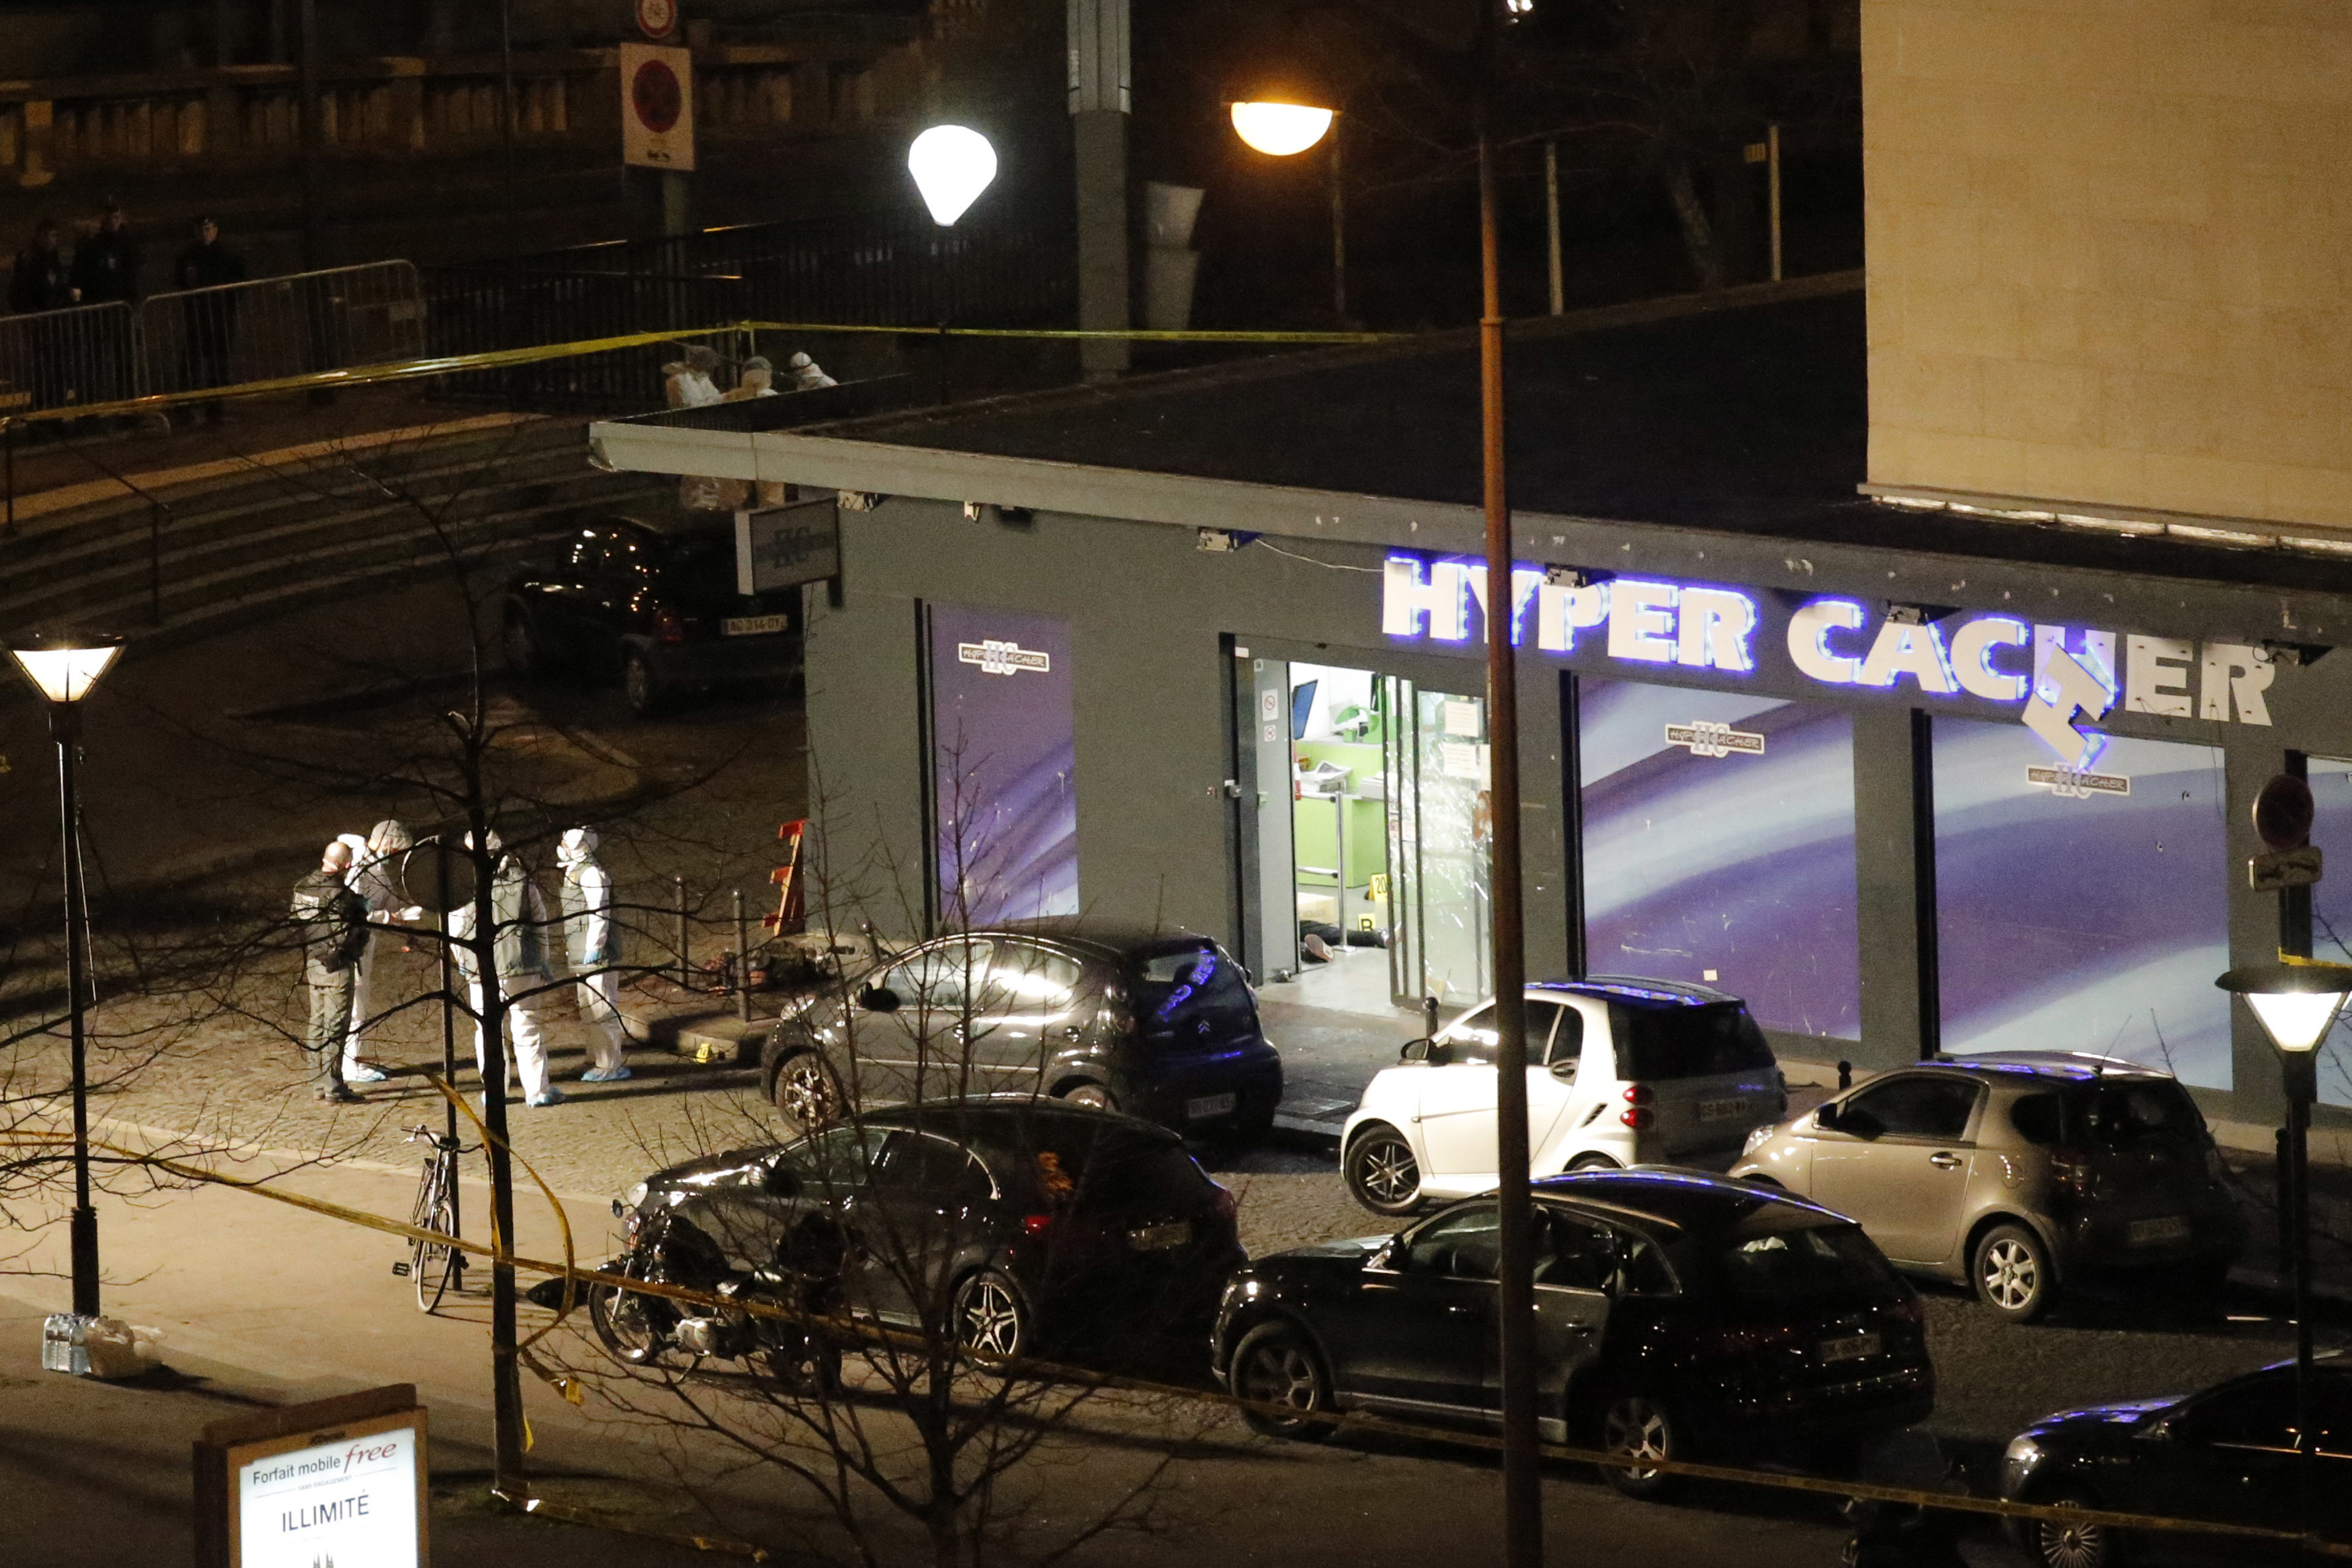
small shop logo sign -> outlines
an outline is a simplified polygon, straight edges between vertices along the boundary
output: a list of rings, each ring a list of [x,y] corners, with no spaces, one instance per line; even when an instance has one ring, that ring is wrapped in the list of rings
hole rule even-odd
[[[1023,649],[1016,642],[985,639],[977,643],[959,643],[958,648],[959,662],[978,666],[984,674],[1012,676],[1023,670],[1033,670],[1043,673],[1050,671],[1050,655],[1045,651]]]
[[[1696,721],[1686,725],[1668,725],[1664,728],[1666,744],[1686,747],[1693,756],[1722,758],[1734,754],[1762,755],[1766,749],[1766,737],[1760,733],[1738,731],[1719,722]]]
[[[2030,784],[2050,788],[2055,795],[2064,798],[2086,799],[2096,794],[2129,795],[2131,781],[2126,776],[2103,774],[2057,767],[2029,766],[2025,774]]]

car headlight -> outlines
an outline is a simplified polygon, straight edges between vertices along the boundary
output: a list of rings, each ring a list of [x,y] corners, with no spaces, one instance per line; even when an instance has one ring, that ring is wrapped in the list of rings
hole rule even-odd
[[[1753,1153],[1774,1135],[1777,1130],[1776,1124],[1766,1123],[1754,1128],[1748,1135],[1742,1149],[1743,1157]]]
[[[2044,1453],[2036,1441],[2028,1436],[2019,1436],[2011,1441],[2004,1453],[2003,1466],[2005,1490],[2014,1493],[2018,1487],[2043,1460]]]

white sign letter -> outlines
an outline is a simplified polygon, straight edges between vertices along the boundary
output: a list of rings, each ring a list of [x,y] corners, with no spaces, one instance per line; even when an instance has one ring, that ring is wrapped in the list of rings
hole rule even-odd
[[[2239,644],[2210,643],[2203,647],[2200,689],[2200,717],[2228,721],[2233,697],[2236,717],[2240,721],[2266,726],[2271,722],[2263,695],[2275,678],[2275,666],[2266,650]]]
[[[2185,640],[2131,635],[2126,637],[2126,710],[2177,717],[2193,717],[2193,703],[2187,686],[2189,663],[2197,654],[2192,644]]]

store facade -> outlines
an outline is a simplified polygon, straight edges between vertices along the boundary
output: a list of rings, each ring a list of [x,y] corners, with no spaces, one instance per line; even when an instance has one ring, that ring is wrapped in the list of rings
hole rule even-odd
[[[2122,570],[1528,513],[1514,574],[1530,973],[1629,973],[1710,984],[1746,997],[1785,1056],[1885,1068],[1932,1050],[2086,1049],[2168,1064],[2224,1115],[2265,1120],[2278,1102],[2269,1048],[2212,980],[2277,946],[2277,900],[2248,887],[2252,797],[2278,771],[2304,769],[2320,805],[2315,842],[2352,857],[2352,663],[2321,655],[2352,616],[2337,595]],[[613,466],[776,479],[842,491],[840,579],[809,590],[808,689],[813,792],[837,856],[891,869],[863,913],[888,930],[1035,916],[1181,927],[1217,934],[1268,984],[1300,967],[1299,931],[1381,933],[1386,963],[1364,967],[1395,1001],[1465,1005],[1486,989],[1485,571],[1470,509],[828,437],[692,431],[675,425],[595,427]],[[2341,957],[2352,932],[2352,873],[2315,889],[2315,951]],[[2322,1098],[2352,1106],[2352,1076],[2330,1064]]]

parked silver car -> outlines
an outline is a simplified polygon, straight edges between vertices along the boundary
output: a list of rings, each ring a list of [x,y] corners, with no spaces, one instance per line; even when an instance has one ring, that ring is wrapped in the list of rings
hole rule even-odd
[[[2191,1098],[2171,1075],[2120,1059],[2084,1054],[2021,1052],[1927,1062],[1873,1078],[1802,1115],[1754,1131],[1731,1174],[1783,1187],[1855,1219],[1897,1267],[1969,1283],[1984,1304],[2013,1321],[2039,1317],[2061,1285],[2088,1269],[2161,1270],[2173,1282],[2216,1289],[2247,1239],[2211,1138]]]

